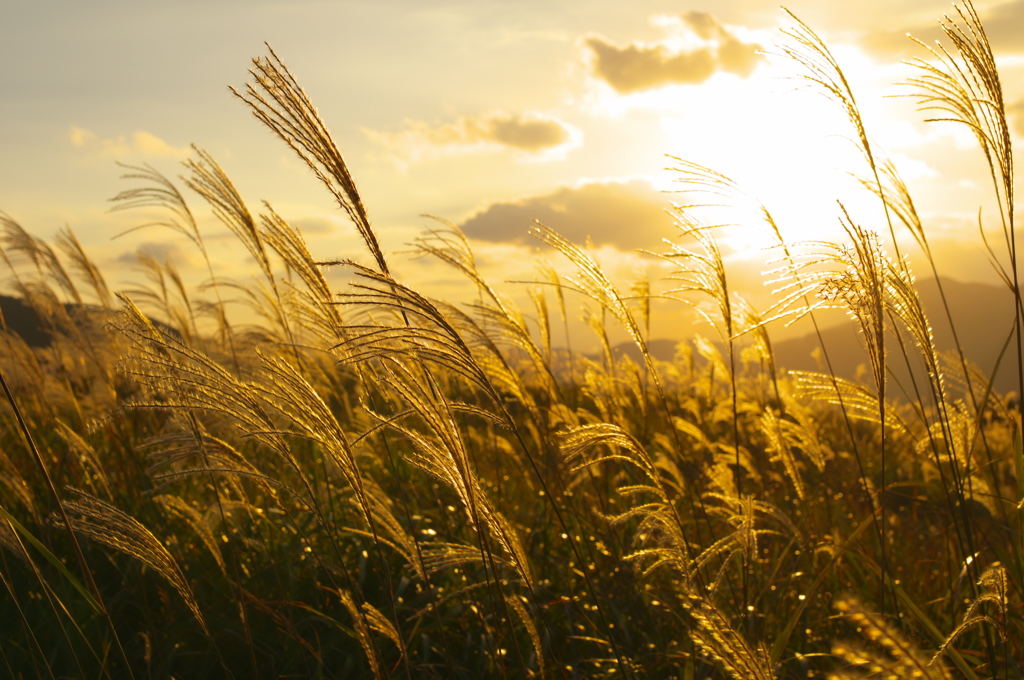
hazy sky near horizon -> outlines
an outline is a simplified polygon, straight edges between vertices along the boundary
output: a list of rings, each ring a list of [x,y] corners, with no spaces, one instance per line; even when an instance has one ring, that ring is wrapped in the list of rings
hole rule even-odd
[[[44,239],[69,224],[115,284],[133,277],[128,262],[139,247],[175,257],[180,268],[198,267],[195,256],[171,234],[150,230],[110,240],[146,215],[108,212],[108,198],[131,186],[115,162],[151,165],[169,176],[178,175],[193,143],[213,154],[256,210],[264,199],[305,230],[316,256],[331,259],[363,255],[354,231],[301,162],[254,119],[227,86],[243,87],[251,59],[274,47],[316,104],[352,169],[386,249],[396,253],[432,223],[421,214],[437,215],[462,225],[478,249],[481,263],[497,280],[534,277],[528,260],[536,247],[525,232],[536,218],[579,241],[591,239],[601,262],[624,275],[645,264],[635,248],[655,249],[675,232],[667,208],[674,177],[666,153],[723,171],[770,208],[791,239],[837,233],[836,200],[841,198],[867,226],[883,229],[878,209],[845,173],[865,171],[848,141],[849,124],[824,98],[795,88],[789,65],[761,53],[784,39],[778,28],[793,24],[775,4],[761,0],[535,2],[288,1],[70,2],[0,2],[0,158],[0,209]],[[981,155],[963,129],[926,123],[898,82],[913,74],[900,60],[925,53],[904,37],[908,31],[929,41],[939,36],[935,20],[951,6],[936,0],[865,0],[855,10],[846,1],[798,0],[787,6],[826,39],[851,79],[873,138],[889,152],[907,179],[940,250],[956,253],[944,262],[957,279],[992,280],[975,226],[979,207],[993,208]],[[1018,142],[1024,128],[1024,0],[976,4],[996,49]],[[735,231],[726,234],[740,283],[758,286],[759,258],[743,251],[761,244]],[[404,265],[408,276],[442,289],[456,285],[454,276],[421,261]],[[221,265],[229,272],[243,270],[242,253],[223,252]],[[666,269],[646,262],[655,279]]]

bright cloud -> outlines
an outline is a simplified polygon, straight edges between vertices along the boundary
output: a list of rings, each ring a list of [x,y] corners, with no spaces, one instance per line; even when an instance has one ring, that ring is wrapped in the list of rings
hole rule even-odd
[[[922,178],[938,178],[942,175],[937,170],[924,160],[914,158],[898,153],[892,153],[889,158],[895,164],[904,180],[912,180]]]
[[[141,156],[151,157],[184,158],[188,156],[190,151],[187,147],[173,147],[162,139],[148,132],[140,130],[128,136],[121,135],[116,138],[101,138],[94,132],[72,125],[68,134],[68,139],[74,147],[95,152],[102,157],[123,159]]]
[[[69,139],[74,146],[80,148],[91,142],[97,138],[96,134],[92,132],[76,126],[72,126],[69,133]]]
[[[394,133],[363,129],[365,134],[391,151],[405,163],[446,155],[497,150],[503,148],[513,149],[536,159],[544,160],[564,157],[565,152],[579,145],[582,135],[578,129],[552,116],[536,112],[512,114],[501,111],[495,111],[475,116],[459,116],[455,122],[433,126],[421,121],[407,121],[407,129]]]
[[[665,27],[679,26],[684,29],[680,40],[670,40],[654,44],[636,42],[620,46],[599,35],[591,35],[584,39],[584,44],[590,51],[592,72],[598,78],[608,84],[621,95],[673,84],[701,84],[720,71],[746,77],[750,75],[762,59],[760,45],[742,40],[709,13],[692,11],[675,17],[658,17],[658,23]]]

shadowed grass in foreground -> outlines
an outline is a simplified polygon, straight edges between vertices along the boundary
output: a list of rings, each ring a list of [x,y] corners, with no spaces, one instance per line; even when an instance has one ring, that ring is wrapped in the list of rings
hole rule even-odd
[[[253,214],[213,157],[197,148],[182,180],[238,238],[260,272],[252,284],[218,279],[192,211],[174,183],[147,167],[127,170],[134,187],[117,196],[118,207],[161,211],[157,223],[187,238],[206,260],[211,280],[200,290],[190,290],[170,261],[142,260],[147,283],[114,297],[70,230],[51,247],[0,214],[0,249],[18,297],[31,307],[49,343],[33,348],[13,332],[0,333],[6,402],[0,421],[0,572],[3,583],[2,667],[13,677],[561,677],[1021,677],[1024,466],[1018,408],[960,350],[939,352],[907,258],[894,245],[907,228],[944,297],[925,226],[893,164],[872,143],[840,66],[814,32],[794,18],[782,51],[802,68],[803,77],[844,110],[865,162],[864,187],[879,200],[887,223],[873,230],[839,209],[845,243],[786,244],[768,210],[757,206],[749,228],[769,231],[778,239],[778,305],[759,313],[731,289],[723,256],[698,204],[672,208],[680,230],[663,258],[675,266],[673,297],[702,311],[721,337],[685,341],[673,362],[658,361],[649,351],[650,283],[618,288],[586,251],[539,223],[533,233],[575,270],[567,277],[542,264],[525,314],[481,276],[463,234],[444,222],[415,241],[417,253],[449,265],[477,295],[469,306],[432,299],[393,277],[348,167],[308,98],[276,53],[256,60],[240,100],[307,163],[356,226],[369,252],[369,263],[316,261],[299,232],[268,205]],[[986,246],[1015,303],[1013,328],[1002,328],[1003,358],[1023,353],[1013,205],[1012,152],[998,75],[982,26],[970,4],[943,23],[951,47],[933,49],[912,84],[923,108],[970,127],[990,165],[1003,240]],[[845,308],[856,322],[868,359],[866,383],[838,376],[823,345],[821,373],[777,371],[765,318],[790,313],[810,317],[827,305]],[[727,177],[674,158],[686,194],[717,203],[751,204]],[[553,328],[582,304],[604,352],[594,360],[552,346]],[[263,322],[257,327],[231,324],[224,303],[227,288],[241,296]],[[638,348],[639,362],[611,351],[610,324],[618,324]],[[327,266],[344,267],[352,282],[336,291],[323,273]]]

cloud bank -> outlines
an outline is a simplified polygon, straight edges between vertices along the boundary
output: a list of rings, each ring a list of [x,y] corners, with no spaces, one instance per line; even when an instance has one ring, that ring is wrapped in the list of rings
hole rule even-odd
[[[592,35],[584,39],[584,45],[590,50],[592,75],[608,84],[620,94],[625,94],[675,84],[701,84],[719,71],[745,77],[749,76],[763,58],[758,44],[741,40],[709,13],[692,11],[678,16],[689,35],[690,49],[671,49],[667,44],[659,43],[649,44],[636,42],[620,46],[599,35]]]
[[[622,250],[643,249],[660,250],[662,238],[671,238],[675,232],[671,217],[664,211],[670,204],[669,199],[646,181],[635,180],[626,182],[589,183],[576,187],[564,187],[547,194],[528,197],[517,201],[493,203],[459,225],[467,236],[484,241],[523,243],[530,242],[527,232],[535,219],[554,229],[573,242],[583,244],[590,238],[596,246],[610,245]]]
[[[552,116],[536,112],[512,114],[501,111],[495,111],[475,116],[460,116],[452,123],[433,126],[421,121],[409,121],[405,130],[393,133],[364,129],[366,135],[387,148],[404,160],[413,161],[445,155],[509,148],[535,157],[553,157],[561,155],[569,149],[579,145],[581,134],[576,128]]]

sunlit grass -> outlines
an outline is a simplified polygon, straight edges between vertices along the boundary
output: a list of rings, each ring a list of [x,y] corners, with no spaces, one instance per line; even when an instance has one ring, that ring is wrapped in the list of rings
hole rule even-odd
[[[14,292],[30,305],[52,342],[32,348],[14,332],[0,333],[6,399],[0,432],[0,569],[5,617],[0,654],[10,677],[734,677],[1020,677],[1024,635],[1019,612],[1024,574],[1024,464],[1017,397],[997,394],[963,351],[939,352],[907,258],[894,245],[908,228],[931,277],[941,277],[909,191],[863,124],[857,101],[826,45],[796,19],[781,49],[843,113],[864,161],[864,191],[884,208],[881,225],[860,225],[839,207],[844,242],[784,243],[774,218],[724,175],[674,158],[689,203],[672,207],[678,228],[661,256],[673,269],[667,296],[704,314],[718,337],[685,339],[671,363],[649,352],[652,285],[646,279],[618,284],[581,248],[540,223],[533,233],[573,274],[540,262],[523,311],[480,274],[470,244],[454,226],[440,221],[411,245],[466,280],[469,305],[434,299],[394,278],[347,166],[312,105],[277,54],[256,60],[241,100],[302,158],[356,226],[370,257],[363,262],[318,262],[297,230],[268,204],[252,211],[212,156],[196,148],[183,185],[213,210],[251,256],[259,276],[249,283],[220,279],[184,192],[150,168],[130,168],[118,207],[142,211],[192,244],[207,262],[210,280],[198,290],[187,287],[171,262],[142,258],[145,282],[114,296],[70,230],[51,247],[2,214],[1,250]],[[920,64],[919,101],[973,131],[991,168],[1000,221],[987,246],[1018,306],[1011,146],[997,73],[981,26],[969,5],[945,25],[952,46]],[[865,381],[836,376],[823,346],[820,372],[787,373],[775,366],[770,331],[774,316],[814,316],[828,306],[848,311],[867,351]],[[715,236],[721,227],[699,220],[708,205],[743,205],[747,228],[775,242],[777,305],[756,311],[733,288]],[[580,309],[603,350],[593,357],[551,343]],[[226,311],[227,290],[251,307],[261,325],[236,326]],[[992,328],[1006,340],[1001,371],[1022,348],[1019,313],[1013,329]],[[608,337],[614,326],[637,346],[639,362],[615,352]],[[914,381],[894,400],[893,377],[904,364]],[[334,290],[324,271],[344,267],[351,284]]]

